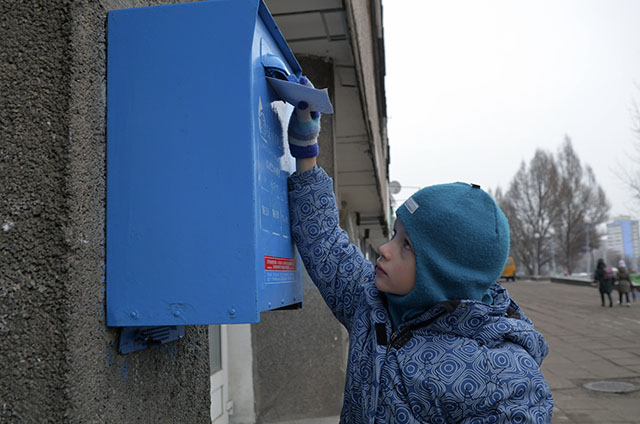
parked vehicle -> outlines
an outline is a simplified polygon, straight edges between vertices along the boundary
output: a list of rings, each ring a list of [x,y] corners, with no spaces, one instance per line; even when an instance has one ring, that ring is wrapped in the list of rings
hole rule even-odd
[[[516,279],[516,266],[515,261],[513,257],[508,257],[505,267],[501,275],[501,278],[503,278],[507,280],[515,281]]]

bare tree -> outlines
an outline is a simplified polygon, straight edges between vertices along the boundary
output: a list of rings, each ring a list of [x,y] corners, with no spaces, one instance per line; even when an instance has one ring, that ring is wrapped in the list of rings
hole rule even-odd
[[[554,226],[559,246],[558,252],[560,261],[571,274],[577,262],[581,255],[599,247],[600,236],[595,229],[607,220],[610,207],[603,190],[597,183],[592,169],[587,165],[584,169],[573,147],[570,139],[567,135],[558,155],[558,161],[560,176],[559,196],[557,208],[560,212]]]
[[[553,257],[553,228],[558,216],[557,201],[559,184],[558,177],[558,169],[552,153],[542,150],[537,150],[528,167],[523,162],[510,183],[509,188],[504,196],[500,195],[498,201],[509,221],[511,233],[511,253],[519,263],[525,266],[529,274],[538,275],[541,268],[550,263]]]
[[[493,197],[496,202],[496,203],[500,204],[503,198],[502,190],[500,186],[497,187],[496,187],[495,191],[492,191],[490,187],[487,192],[492,197]]]
[[[632,157],[631,161],[636,165],[629,170],[627,169],[623,170],[624,176],[624,180],[636,201],[640,202],[640,169],[637,165],[640,161],[640,108],[637,102],[634,102],[632,108],[632,129],[636,137],[636,141],[634,145],[636,152],[635,157]]]

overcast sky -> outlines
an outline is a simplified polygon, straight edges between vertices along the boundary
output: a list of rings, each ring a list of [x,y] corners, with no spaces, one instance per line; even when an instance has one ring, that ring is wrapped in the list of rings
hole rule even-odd
[[[539,147],[556,153],[567,133],[582,162],[591,166],[612,205],[612,215],[627,214],[640,218],[640,205],[635,204],[613,171],[622,164],[631,168],[630,155],[634,155],[631,110],[634,99],[640,101],[640,0],[383,0],[386,59],[386,87],[389,139],[391,151],[390,178],[406,186],[421,186],[454,181],[472,182],[493,190],[499,185],[505,192],[522,160],[529,162]],[[395,198],[406,199],[414,190],[405,189]]]

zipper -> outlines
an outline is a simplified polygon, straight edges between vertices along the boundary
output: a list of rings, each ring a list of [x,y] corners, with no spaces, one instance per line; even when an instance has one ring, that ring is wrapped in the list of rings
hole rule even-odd
[[[385,355],[385,360],[387,356],[397,337],[397,333],[396,332],[392,332],[389,342],[387,345],[387,347]]]
[[[388,355],[391,349],[395,347],[399,348],[405,345],[412,337],[412,331],[415,329],[432,322],[436,317],[434,317],[424,323],[417,324],[407,327],[399,332],[393,332],[390,337],[389,343],[385,354],[385,360]],[[396,347],[395,345],[396,343],[400,344]]]
[[[394,332],[391,334],[385,355],[385,361],[392,347],[399,348],[403,346],[413,337],[412,332],[417,329],[428,325],[434,321],[442,315],[450,311],[444,308],[443,310],[429,319],[425,321],[414,324],[405,328],[399,332]],[[396,342],[399,346],[395,347]]]

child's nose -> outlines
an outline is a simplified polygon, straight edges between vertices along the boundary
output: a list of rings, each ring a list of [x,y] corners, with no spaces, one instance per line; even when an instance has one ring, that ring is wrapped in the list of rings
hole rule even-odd
[[[391,243],[387,242],[379,247],[378,252],[380,257],[385,259],[389,259],[389,256],[388,256],[390,252],[389,245]]]

